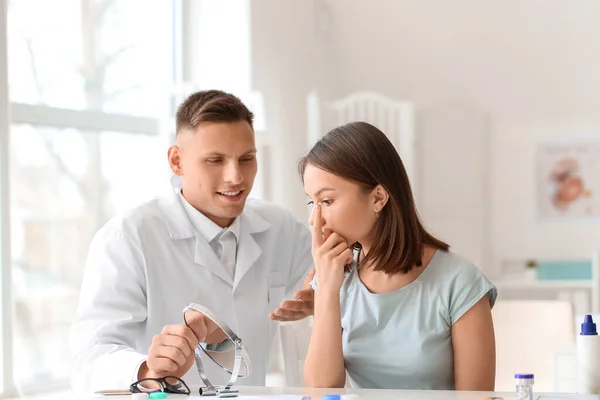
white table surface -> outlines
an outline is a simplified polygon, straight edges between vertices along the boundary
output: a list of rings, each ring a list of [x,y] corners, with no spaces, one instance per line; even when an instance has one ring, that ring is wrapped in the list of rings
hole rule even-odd
[[[454,391],[422,391],[370,389],[330,389],[296,388],[252,387],[246,386],[238,387],[240,396],[281,395],[298,395],[298,400],[304,396],[308,396],[313,400],[319,400],[324,394],[335,394],[354,393],[359,395],[360,400],[390,400],[394,399],[435,400],[475,400],[488,397],[501,397],[507,400],[516,400],[515,392],[476,392]],[[536,393],[533,400],[600,400],[600,396],[596,395],[582,395],[559,393],[561,394]],[[118,399],[131,399],[131,396],[107,396],[91,395],[88,399],[98,399],[103,398],[107,400]],[[186,399],[187,396],[169,394],[169,399]],[[191,387],[192,395],[198,394],[198,387]],[[203,399],[211,400],[219,398],[214,396],[205,396]],[[85,400],[85,397],[78,396],[79,399]]]

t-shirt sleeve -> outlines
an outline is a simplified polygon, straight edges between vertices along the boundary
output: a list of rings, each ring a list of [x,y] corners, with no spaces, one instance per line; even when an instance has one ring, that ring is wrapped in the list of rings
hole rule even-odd
[[[454,268],[453,276],[449,279],[448,294],[448,303],[449,325],[451,326],[457,321],[470,309],[485,296],[487,296],[490,304],[490,309],[494,306],[497,296],[497,289],[477,267],[470,263],[462,263]]]

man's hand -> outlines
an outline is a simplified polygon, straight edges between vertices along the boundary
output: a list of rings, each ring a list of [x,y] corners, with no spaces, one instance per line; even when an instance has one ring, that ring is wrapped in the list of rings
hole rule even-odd
[[[188,326],[192,331],[200,343],[212,344],[216,344],[220,343],[227,338],[226,334],[212,320],[196,310],[190,309],[185,311],[184,318]]]
[[[141,365],[138,374],[138,379],[174,376],[181,378],[188,372],[195,362],[195,350],[198,343],[217,344],[226,339],[226,335],[212,320],[196,310],[187,310],[184,316],[186,323],[165,326],[160,334],[154,336],[153,341],[148,352],[148,360]]]
[[[190,328],[184,324],[176,324],[174,325],[168,325],[163,328],[160,334],[154,336],[153,340],[148,352],[148,360],[141,365],[138,374],[138,379],[151,378],[156,378],[170,376],[182,377],[193,365],[195,360],[194,353],[198,340]]]
[[[279,307],[269,314],[269,316],[272,320],[283,321],[294,321],[302,319],[313,314],[314,308],[314,291],[309,285],[315,275],[315,271],[313,268],[308,274],[303,284],[302,289],[294,293],[294,300],[283,300]]]

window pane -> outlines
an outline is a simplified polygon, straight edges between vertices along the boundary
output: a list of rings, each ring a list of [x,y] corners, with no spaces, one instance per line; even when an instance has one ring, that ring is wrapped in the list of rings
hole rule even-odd
[[[107,219],[119,212],[149,199],[168,182],[167,139],[155,135],[87,132],[14,124],[11,129],[10,170],[13,296],[16,307],[14,326],[14,345],[15,379],[22,388],[28,389],[67,380],[69,371],[68,331],[76,305],[87,250],[92,236]]]
[[[76,109],[92,109],[118,112],[135,115],[150,116],[164,115],[168,108],[170,84],[172,80],[172,5],[170,1],[125,0],[98,1],[94,0],[11,0],[9,4],[8,24],[10,97],[12,101]]]

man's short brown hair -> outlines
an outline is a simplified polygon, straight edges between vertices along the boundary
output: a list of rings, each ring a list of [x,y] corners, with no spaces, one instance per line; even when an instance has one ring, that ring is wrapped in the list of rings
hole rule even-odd
[[[200,124],[204,122],[234,122],[247,121],[252,128],[254,115],[242,102],[239,98],[229,93],[218,90],[208,90],[194,93],[187,98],[179,107],[176,114],[176,131],[177,135],[182,129],[194,129]]]

